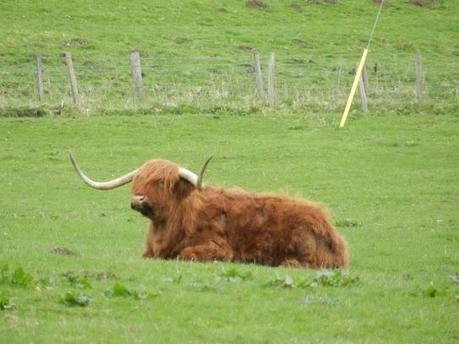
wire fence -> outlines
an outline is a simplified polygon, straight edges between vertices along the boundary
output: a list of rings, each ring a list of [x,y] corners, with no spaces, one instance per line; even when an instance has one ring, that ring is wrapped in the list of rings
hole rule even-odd
[[[268,107],[293,111],[342,111],[354,76],[359,56],[335,53],[323,56],[275,56],[274,72],[274,97],[269,103],[257,93],[255,78],[256,71],[253,55],[249,54],[244,58],[196,56],[142,56],[141,61],[143,97],[136,96],[133,90],[132,69],[128,58],[122,60],[109,57],[90,58],[73,56],[73,61],[81,103],[80,111],[90,114],[100,112],[147,109],[153,112],[173,111],[182,109],[201,112],[224,108],[245,111],[255,108]],[[459,92],[458,63],[454,60],[449,61],[448,68],[439,68],[438,63],[442,58],[430,56],[423,59],[422,80],[416,75],[415,55],[404,54],[380,55],[370,54],[367,64],[367,75],[366,92],[369,108],[388,109],[424,102],[457,102]],[[67,67],[62,56],[42,56],[43,99],[38,100],[37,69],[35,55],[21,57],[0,57],[0,108],[33,107],[45,105],[59,109],[73,106],[72,97]],[[261,76],[266,90],[268,63],[268,56],[261,56]],[[421,84],[423,99],[417,99],[416,93]]]

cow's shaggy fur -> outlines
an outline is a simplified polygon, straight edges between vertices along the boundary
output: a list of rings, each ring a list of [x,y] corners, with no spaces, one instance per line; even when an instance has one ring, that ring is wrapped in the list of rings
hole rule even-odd
[[[133,180],[133,207],[151,220],[146,238],[146,248],[143,256],[149,258],[179,259],[201,261],[219,260],[261,264],[275,266],[279,265],[312,268],[335,268],[348,266],[348,257],[346,241],[331,224],[327,213],[320,207],[306,200],[279,195],[249,193],[242,190],[211,187],[205,187],[199,190],[190,183],[179,176],[177,165],[168,161],[160,160],[152,160],[143,165]]]

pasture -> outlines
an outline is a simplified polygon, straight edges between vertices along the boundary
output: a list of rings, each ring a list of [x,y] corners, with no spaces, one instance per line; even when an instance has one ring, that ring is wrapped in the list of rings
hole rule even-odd
[[[420,114],[405,116],[385,114],[354,117],[343,131],[332,124],[340,115],[319,119],[308,116],[280,116],[270,115],[241,117],[209,115],[18,119],[2,119],[0,152],[2,188],[0,220],[0,262],[3,269],[0,290],[13,306],[1,312],[0,330],[8,342],[82,341],[187,342],[217,341],[238,342],[455,342],[458,338],[458,234],[457,117]],[[106,192],[89,189],[78,179],[68,159],[67,149],[74,151],[87,172],[95,178],[106,179],[136,167],[149,158],[160,157],[178,162],[196,171],[209,154],[215,155],[206,175],[206,182],[214,185],[239,186],[252,191],[284,192],[318,201],[329,208],[334,222],[349,241],[351,260],[350,272],[323,276],[318,271],[216,263],[208,264],[140,259],[146,220],[129,208],[130,195],[128,187]]]
[[[361,113],[356,99],[344,130],[337,128],[360,56],[377,12],[375,1],[200,0],[177,2],[165,1],[5,1],[0,2],[0,260],[0,342],[15,343],[33,342],[290,343],[458,343],[459,339],[459,146],[457,29],[459,2],[451,0],[387,0],[369,55],[368,114]],[[166,158],[196,172],[210,155],[214,156],[205,175],[205,183],[260,192],[284,193],[309,199],[328,208],[335,226],[347,239],[350,251],[350,270],[323,271],[222,263],[198,263],[141,259],[147,220],[129,208],[131,196],[128,186],[105,192],[88,189],[76,175],[67,156],[71,149],[86,173],[95,179],[106,180],[132,170],[150,158]],[[268,53],[276,53],[275,99],[270,104],[257,97],[252,60],[255,51],[261,54],[265,78]],[[141,51],[145,97],[137,100],[133,95],[128,57],[133,48]],[[73,106],[63,59],[61,53],[72,53],[83,104],[82,112]],[[44,100],[37,100],[34,56],[44,56]],[[416,102],[415,53],[423,53],[423,100]]]
[[[66,68],[62,54],[67,52],[72,54],[84,114],[138,114],[195,113],[242,114],[263,112],[268,107],[272,113],[319,113],[340,112],[344,108],[353,78],[353,72],[367,42],[377,9],[374,1],[286,1],[279,0],[265,1],[268,7],[246,6],[264,1],[203,0],[183,2],[171,6],[170,1],[137,1],[135,7],[128,1],[106,1],[102,3],[80,0],[62,4],[58,1],[7,1],[0,2],[1,19],[4,25],[0,31],[0,116],[58,114],[75,114]],[[417,110],[415,87],[415,58],[417,51],[422,55],[424,91],[423,108],[434,113],[449,113],[457,110],[458,90],[457,27],[453,24],[458,21],[459,2],[450,0],[390,0],[385,8],[373,40],[368,60],[369,87],[368,92],[370,112],[375,109],[410,113]],[[258,97],[255,85],[253,53],[260,53],[263,76],[267,83],[268,54],[275,53],[275,99],[269,106]],[[134,48],[140,51],[143,76],[144,97],[140,103],[133,95],[129,55]],[[43,101],[37,100],[35,55],[43,56]],[[426,6],[412,4],[425,2]]]

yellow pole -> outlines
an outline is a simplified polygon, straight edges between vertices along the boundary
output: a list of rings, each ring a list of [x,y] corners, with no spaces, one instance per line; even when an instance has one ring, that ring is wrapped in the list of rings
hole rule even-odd
[[[339,126],[340,128],[344,127],[350,108],[360,79],[366,59],[368,52],[368,48],[365,48],[363,52],[361,60],[356,72],[355,77],[347,103]]]

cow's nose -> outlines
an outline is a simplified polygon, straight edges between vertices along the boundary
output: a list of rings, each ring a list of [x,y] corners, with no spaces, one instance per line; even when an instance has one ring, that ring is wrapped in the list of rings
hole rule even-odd
[[[134,195],[131,200],[131,208],[135,209],[142,205],[142,204],[145,200],[145,196],[141,195]]]

